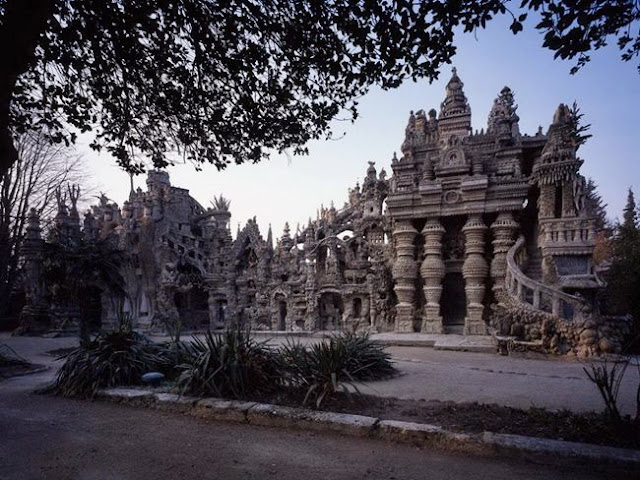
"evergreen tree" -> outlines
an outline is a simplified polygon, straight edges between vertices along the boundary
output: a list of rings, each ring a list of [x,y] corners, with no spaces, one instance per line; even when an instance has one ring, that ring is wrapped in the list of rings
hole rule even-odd
[[[627,202],[623,211],[623,221],[620,227],[620,235],[629,235],[631,238],[638,233],[638,220],[637,207],[634,194],[630,187],[628,191]]]
[[[638,211],[633,191],[629,189],[627,199],[627,203],[623,211],[623,223],[618,225],[615,237],[613,239],[613,260],[607,276],[608,282],[607,289],[608,307],[613,313],[624,314],[631,314],[633,321],[632,334],[631,338],[634,351],[640,348],[640,289],[640,231],[638,227]]]
[[[585,205],[588,215],[596,218],[596,232],[604,232],[609,235],[611,234],[611,228],[610,223],[607,217],[606,209],[607,205],[597,191],[597,185],[590,177],[586,184],[586,192]]]

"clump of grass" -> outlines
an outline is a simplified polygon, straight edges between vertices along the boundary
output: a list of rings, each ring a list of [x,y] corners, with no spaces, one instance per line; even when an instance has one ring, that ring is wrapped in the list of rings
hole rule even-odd
[[[373,343],[367,334],[346,333],[334,336],[329,339],[306,347],[296,343],[289,343],[280,349],[280,369],[283,373],[288,387],[305,391],[303,405],[313,402],[318,409],[336,392],[341,391],[348,393],[352,391],[358,392],[357,382],[384,378],[392,375],[395,371],[389,356],[382,347]]]
[[[166,347],[151,342],[144,336],[126,327],[113,331],[100,334],[93,340],[86,342],[63,357],[65,362],[58,372],[55,381],[48,391],[65,396],[84,396],[93,397],[99,389],[138,383],[143,374],[152,370],[169,371],[171,367],[171,357]]]
[[[202,339],[194,337],[191,343],[182,343],[184,362],[177,367],[181,372],[178,378],[178,386],[183,394],[191,394],[201,396],[213,395],[222,397],[245,398],[250,395],[266,393],[276,390],[281,384],[281,376],[278,370],[275,352],[263,343],[259,343],[251,339],[249,333],[238,330],[230,330],[216,335],[209,330]]]

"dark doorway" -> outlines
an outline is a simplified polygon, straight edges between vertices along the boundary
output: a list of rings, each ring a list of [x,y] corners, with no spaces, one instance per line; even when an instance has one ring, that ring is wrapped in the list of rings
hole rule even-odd
[[[102,291],[98,288],[90,285],[83,294],[83,299],[80,303],[80,307],[81,313],[88,324],[91,332],[100,330],[102,321],[102,306],[101,297]]]
[[[286,301],[282,300],[280,300],[278,304],[278,315],[279,321],[278,326],[278,330],[283,331],[287,330],[286,329],[287,306],[287,305]]]
[[[226,300],[216,300],[215,307],[215,328],[224,327],[226,319],[225,315],[227,304]]]
[[[355,318],[359,318],[362,314],[362,300],[357,297],[353,299],[353,315]]]
[[[180,322],[183,327],[188,330],[197,330],[203,328],[207,328],[209,324],[208,292],[199,286],[195,285],[188,292],[177,292],[174,297],[175,304],[178,310]]]
[[[464,324],[464,320],[466,313],[466,296],[464,279],[461,272],[450,272],[445,274],[440,304],[441,313],[444,325],[460,325]]]

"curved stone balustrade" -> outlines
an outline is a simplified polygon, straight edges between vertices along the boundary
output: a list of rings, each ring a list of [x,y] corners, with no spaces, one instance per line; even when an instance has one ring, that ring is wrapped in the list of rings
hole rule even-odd
[[[586,304],[581,298],[571,295],[527,277],[520,268],[526,261],[525,239],[522,235],[507,253],[507,266],[505,282],[505,292],[514,299],[520,302],[528,304],[535,309],[551,314],[572,322],[582,311]]]

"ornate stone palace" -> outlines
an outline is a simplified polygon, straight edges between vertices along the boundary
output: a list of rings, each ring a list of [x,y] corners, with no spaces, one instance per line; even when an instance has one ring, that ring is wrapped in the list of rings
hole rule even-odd
[[[138,189],[121,208],[105,198],[86,215],[82,230],[73,197],[71,213],[61,197],[53,237],[58,243],[80,239],[106,239],[129,255],[122,269],[126,295],[117,297],[98,284],[100,321],[105,327],[115,323],[120,315],[127,313],[141,330],[163,330],[177,323],[189,329],[220,328],[233,324],[268,330],[355,330],[492,335],[517,343],[538,345],[549,351],[586,355],[619,350],[627,323],[601,314],[597,305],[600,281],[594,272],[595,223],[585,207],[585,180],[578,172],[583,161],[576,157],[576,124],[569,108],[560,104],[545,135],[541,129],[533,136],[521,134],[512,91],[503,87],[490,110],[486,131],[471,132],[471,110],[455,68],[439,110],[411,112],[399,158],[394,154],[390,179],[370,161],[363,184],[350,189],[344,208],[321,208],[316,219],[292,233],[288,226],[274,245],[271,229],[264,239],[254,218],[231,239],[229,203],[220,197],[206,210],[184,190],[170,185],[168,173],[149,171],[146,193]],[[38,218],[32,217],[25,253],[28,276],[38,276]],[[27,309],[52,301],[43,295],[32,294]]]

